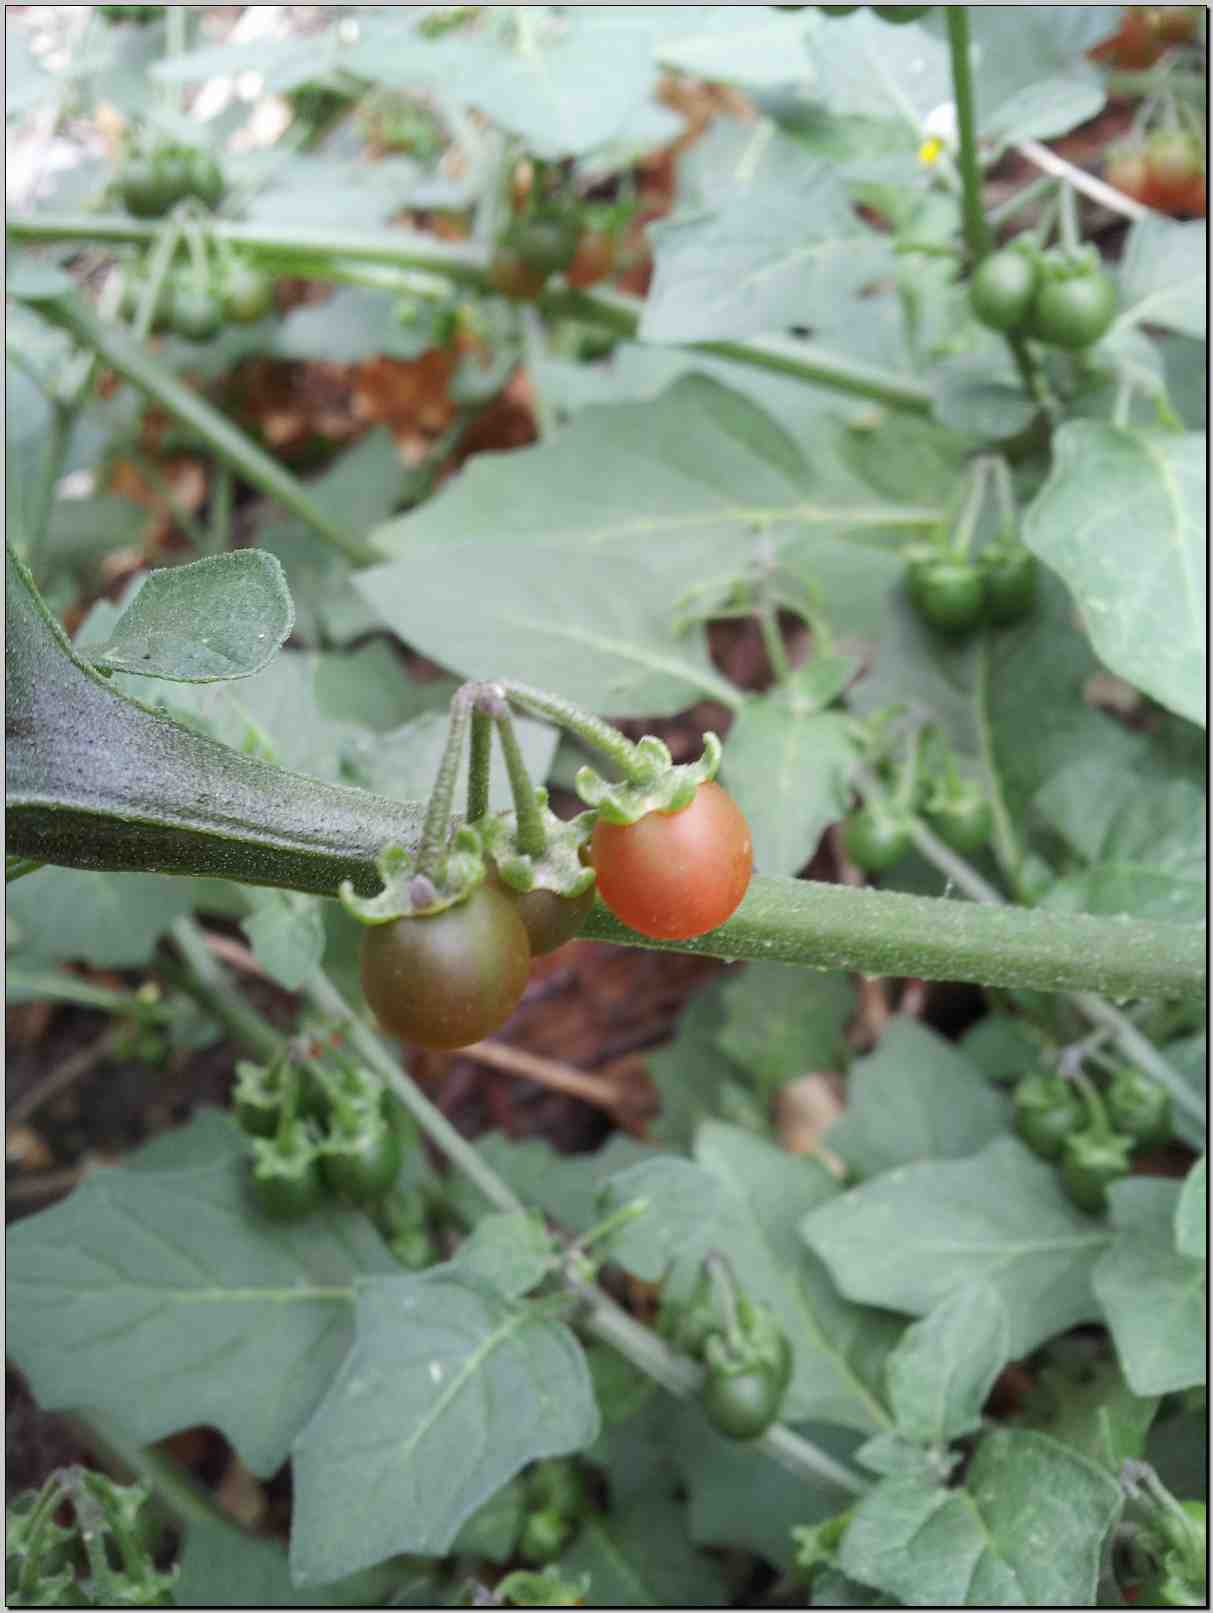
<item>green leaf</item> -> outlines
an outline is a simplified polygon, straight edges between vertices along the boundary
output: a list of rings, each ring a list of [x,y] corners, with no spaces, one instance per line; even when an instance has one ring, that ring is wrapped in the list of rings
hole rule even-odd
[[[995,1380],[1009,1359],[1009,1322],[999,1290],[988,1282],[979,1281],[954,1290],[920,1321],[908,1328],[886,1363],[889,1396],[900,1435],[927,1446],[947,1443],[980,1427],[983,1407]]]
[[[1125,309],[1120,321],[1158,326],[1203,341],[1206,334],[1208,245],[1206,221],[1177,222],[1151,212],[1134,223],[1128,235],[1120,265],[1121,296]]]
[[[739,1071],[718,1047],[718,1036],[724,1021],[721,985],[714,983],[692,996],[678,1022],[672,1039],[646,1056],[646,1067],[662,1102],[659,1116],[649,1125],[648,1135],[656,1145],[689,1150],[700,1121],[720,1116],[720,1094],[723,1084],[736,1080]]]
[[[962,1490],[935,1489],[918,1479],[885,1479],[859,1502],[841,1545],[840,1564],[846,1574],[917,1606],[1093,1606],[1103,1540],[1120,1509],[1120,1488],[1110,1477],[1067,1448],[1037,1433],[996,1430],[983,1436]]]
[[[1159,1403],[1157,1396],[1144,1397],[1133,1394],[1115,1363],[1106,1361],[1087,1368],[1081,1376],[1071,1375],[1056,1367],[1043,1367],[1038,1379],[1037,1393],[1053,1397],[1048,1411],[1033,1410],[1026,1421],[1056,1440],[1080,1451],[1084,1456],[1118,1479],[1125,1460],[1141,1458],[1145,1454],[1147,1437]]]
[[[791,1532],[794,1526],[821,1522],[835,1514],[850,1498],[829,1482],[789,1472],[756,1447],[730,1440],[714,1432],[695,1403],[682,1402],[668,1406],[667,1439],[688,1494],[688,1526],[692,1539],[702,1546],[755,1552],[780,1569],[791,1570],[796,1555]],[[817,1446],[842,1461],[854,1453],[856,1436],[835,1428],[811,1426],[800,1430]]]
[[[287,991],[297,991],[321,963],[325,948],[325,928],[320,904],[315,898],[297,893],[249,888],[249,895],[254,905],[253,913],[240,921],[258,962]]]
[[[816,1262],[803,1257],[796,1230],[806,1211],[838,1192],[832,1177],[815,1161],[787,1153],[736,1128],[709,1122],[700,1128],[695,1150],[698,1164],[661,1157],[612,1177],[606,1197],[612,1207],[641,1197],[650,1210],[621,1231],[612,1246],[612,1258],[647,1280],[656,1280],[672,1264],[667,1290],[676,1298],[688,1294],[710,1249],[725,1253],[749,1295],[774,1309],[793,1347],[796,1363],[783,1414],[793,1420],[813,1418],[867,1431],[889,1426],[889,1417],[874,1386],[894,1329],[888,1320],[842,1302]]]
[[[1175,1252],[1175,1222],[1180,1193],[1178,1184],[1160,1179],[1137,1177],[1113,1184],[1109,1191],[1110,1214],[1117,1236],[1094,1270],[1094,1286],[1129,1386],[1139,1395],[1163,1394],[1207,1382],[1206,1261]]]
[[[827,1071],[839,1068],[847,1056],[843,1032],[855,1009],[854,988],[843,974],[792,974],[780,965],[752,963],[721,988],[724,1022],[716,1043],[725,1055],[753,1076],[761,1091],[769,1093],[784,1082],[811,1071]]]
[[[586,1363],[573,1333],[530,1308],[510,1303],[446,1265],[415,1276],[381,1278],[358,1285],[354,1346],[328,1392],[295,1444],[291,1571],[300,1584],[330,1580],[401,1552],[442,1556],[467,1518],[529,1461],[581,1449],[598,1433],[598,1416]]]
[[[1091,1269],[1110,1241],[1101,1225],[1074,1208],[1062,1191],[1055,1171],[1014,1139],[1004,1137],[964,1161],[926,1162],[899,1167],[810,1212],[802,1224],[803,1237],[825,1262],[840,1290],[853,1300],[923,1316],[956,1289],[970,1282],[988,1280],[998,1289],[1011,1322],[1011,1356],[1025,1356],[1043,1340],[1099,1315],[1091,1285]]]
[[[1137,431],[1092,422],[1072,421],[1057,432],[1051,476],[1026,515],[1023,538],[1037,554],[1064,577],[1073,590],[1095,648],[1109,668],[1183,716],[1203,724],[1205,717],[1207,602],[1205,510],[1206,445],[1204,435]]]
[[[823,305],[850,304],[855,319],[860,317],[857,295],[865,285],[891,273],[895,263],[890,242],[857,215],[836,164],[803,159],[795,175],[741,182],[709,212],[680,213],[651,227],[655,259],[654,281],[642,313],[641,340],[671,344],[773,333],[794,325],[818,323],[814,311]]]
[[[982,1073],[947,1041],[914,1019],[899,1017],[889,1022],[873,1054],[857,1061],[848,1078],[848,1108],[827,1134],[827,1145],[858,1175],[865,1178],[915,1160],[966,1157],[1007,1130],[1008,1115],[1004,1099],[988,1085]]]
[[[402,28],[400,18],[364,14],[360,20],[360,38],[342,62],[347,70],[384,84],[456,97],[461,104],[476,107],[494,123],[518,137],[524,147],[538,157],[555,160],[590,152],[616,136],[651,93],[656,75],[652,55],[653,23],[641,12],[637,21],[628,9],[589,8],[558,19],[540,12],[524,31],[509,11],[483,16],[477,29],[460,28],[430,42],[415,30]]]
[[[180,1574],[173,1588],[173,1602],[180,1607],[212,1608],[216,1607],[299,1608],[321,1605],[339,1607],[384,1605],[389,1599],[392,1606],[425,1606],[438,1592],[432,1572],[424,1565],[376,1570],[319,1587],[296,1587],[291,1580],[286,1551],[274,1540],[253,1537],[245,1530],[218,1520],[200,1518],[188,1524],[180,1561]]]
[[[402,324],[397,312],[400,294],[388,290],[356,286],[338,286],[327,300],[293,309],[276,329],[273,345],[274,356],[293,361],[314,361],[345,364],[380,355],[401,359],[413,359],[437,344],[433,339],[418,344],[418,332]],[[363,168],[379,166],[362,164]]]
[[[10,956],[19,956],[23,965],[71,959],[86,962],[100,968],[129,968],[145,964],[174,920],[192,909],[193,891],[190,881],[148,874],[111,874],[48,866],[7,890],[6,903]]]
[[[256,549],[244,549],[149,573],[116,624],[109,641],[90,650],[91,659],[101,668],[188,683],[202,683],[247,677],[266,666],[292,631],[293,609],[282,568],[274,557]]]
[[[1207,1260],[1208,1209],[1207,1202],[1207,1154],[1202,1154],[1185,1179],[1176,1207],[1175,1218],[1175,1246],[1180,1254],[1193,1259]]]
[[[916,1477],[935,1482],[941,1479],[941,1466],[945,1466],[947,1458],[942,1462],[937,1452],[910,1441],[898,1434],[885,1433],[872,1436],[855,1453],[855,1460],[870,1471],[885,1477],[909,1478]]]
[[[852,479],[810,467],[785,433],[747,398],[701,376],[690,376],[652,402],[585,410],[551,442],[507,455],[479,456],[435,499],[406,518],[376,529],[373,541],[399,558],[357,573],[355,587],[375,614],[416,648],[466,677],[507,677],[556,689],[606,715],[670,714],[707,695],[737,708],[738,691],[711,666],[701,624],[670,642],[676,602],[702,588],[706,577],[739,576],[755,548],[800,551],[812,536],[811,553],[842,561],[867,586],[874,552],[860,546],[859,534],[924,520],[922,511],[874,500]],[[480,607],[468,598],[468,576],[477,576]]]
[[[812,63],[805,49],[808,30],[803,16],[771,16],[763,10],[723,7],[688,13],[684,21],[695,24],[694,30],[661,40],[656,47],[657,60],[664,66],[692,77],[711,81],[754,86],[783,86],[793,80],[803,86],[813,79]]]
[[[458,1250],[451,1264],[457,1275],[486,1284],[507,1300],[518,1299],[535,1287],[552,1268],[554,1253],[552,1240],[538,1214],[522,1210],[485,1217]]]
[[[606,1516],[595,1514],[584,1522],[575,1541],[562,1557],[559,1566],[564,1575],[590,1574],[590,1586],[584,1605],[596,1607],[726,1606],[729,1599],[722,1571],[713,1559],[695,1550],[688,1536],[684,1509],[674,1501],[651,1494]]]
[[[464,1523],[452,1545],[452,1555],[465,1555],[486,1558],[501,1565],[513,1558],[520,1532],[527,1516],[526,1492],[521,1482],[512,1480],[500,1489]]]
[[[393,1263],[364,1215],[331,1207],[296,1225],[272,1223],[249,1212],[245,1158],[235,1155],[201,1168],[180,1170],[108,1169],[91,1174],[67,1201],[18,1225],[9,1238],[10,1350],[47,1410],[95,1405],[141,1444],[200,1422],[219,1427],[254,1473],[269,1476],[280,1466],[350,1346],[354,1275],[392,1270]]]
[[[758,696],[743,706],[730,731],[722,777],[750,823],[756,866],[771,874],[794,874],[811,859],[826,828],[846,813],[851,776],[858,757],[848,720],[839,713],[814,711],[798,690],[804,669],[786,686]]]
[[[1006,439],[1026,430],[1036,412],[1036,405],[1026,392],[1004,345],[995,348],[961,354],[945,359],[932,370],[930,379],[935,417],[943,426],[990,440]]]

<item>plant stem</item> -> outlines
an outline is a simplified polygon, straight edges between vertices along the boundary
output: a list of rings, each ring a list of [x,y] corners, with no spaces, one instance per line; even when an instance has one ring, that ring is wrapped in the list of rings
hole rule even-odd
[[[1206,1107],[1188,1084],[1159,1051],[1120,1010],[1093,993],[1083,992],[1073,995],[1073,1001],[1089,1022],[1107,1031],[1117,1043],[1125,1056],[1168,1091],[1176,1105],[1187,1113],[1204,1128],[1207,1123]]]
[[[448,736],[425,817],[416,863],[416,874],[440,882],[444,873],[456,781],[461,762],[477,686],[465,683],[451,697]]]
[[[398,231],[364,232],[235,223],[216,219],[210,226],[212,235],[285,267],[304,264],[318,276],[335,272],[324,260],[388,264],[437,272],[460,284],[485,289],[488,255],[482,248],[448,245],[430,237]],[[881,369],[809,342],[779,338],[687,344],[688,349],[752,368],[782,374],[901,410],[929,415],[933,403],[928,387],[911,377]],[[156,226],[121,216],[45,214],[10,217],[6,222],[11,239],[32,241],[85,240],[114,243],[140,243],[151,239]],[[611,330],[621,338],[634,339],[640,328],[642,305],[638,299],[607,291],[580,291],[559,285],[546,288],[537,303],[544,316],[577,320]]]
[[[488,812],[491,759],[492,730],[493,724],[490,714],[475,705],[471,715],[467,801],[465,821],[468,825],[477,825]]]
[[[127,333],[116,326],[103,324],[78,296],[39,302],[39,311],[96,351],[104,363],[134,384],[201,436],[216,455],[246,480],[289,510],[356,564],[365,564],[383,557],[329,517],[297,479],[251,441],[198,394],[183,385]]]
[[[336,987],[323,971],[316,970],[304,987],[306,997],[322,1014],[343,1024],[349,1042],[357,1052],[381,1077],[451,1163],[473,1182],[498,1210],[510,1212],[523,1208],[522,1203],[510,1188],[482,1158],[473,1145],[461,1135],[400,1068],[376,1034],[353,1013]]]
[[[284,1041],[229,983],[226,972],[207,947],[203,932],[189,916],[181,916],[172,924],[170,933],[186,967],[190,991],[238,1040],[244,1043],[261,1059],[272,1061],[282,1050]]]
[[[179,1464],[154,1447],[144,1446],[132,1440],[104,1413],[91,1410],[85,1415],[78,1414],[69,1420],[77,1424],[85,1441],[108,1466],[129,1472],[154,1493],[181,1522],[222,1522],[235,1533],[246,1533]]]
[[[1017,143],[1015,149],[1027,160],[1052,178],[1062,180],[1105,207],[1134,221],[1150,216],[1152,210],[1103,181],[1085,172],[1035,140],[1025,139]]]
[[[982,207],[981,180],[971,64],[968,7],[949,5],[946,12],[953,90],[959,146],[958,161],[962,184],[962,203],[965,239],[972,259],[977,263],[988,254],[992,245],[990,230]]]
[[[1177,1106],[1183,1109],[1203,1127],[1207,1123],[1205,1106],[1183,1078],[1125,1015],[1091,991],[1068,992],[1072,1002],[1089,1022],[1115,1039],[1124,1054],[1168,1091]],[[911,839],[917,850],[973,901],[991,908],[1004,905],[1002,895],[962,858],[948,847],[917,819],[911,827]],[[861,771],[855,776],[865,795],[880,792],[879,784],[871,774]],[[1145,994],[1143,989],[1125,995]]]
[[[610,724],[561,697],[525,684],[503,681],[500,686],[511,704],[567,730],[585,744],[602,752],[629,779],[636,779],[648,765],[638,761],[635,745]]]
[[[1000,226],[1023,209],[1052,192],[1056,187],[1056,180],[1046,174],[1031,181],[1000,204],[990,209],[987,215],[987,221],[992,230]]]
[[[376,1034],[350,1010],[340,992],[322,970],[316,970],[303,989],[308,1000],[323,1016],[343,1024],[349,1044],[382,1078],[449,1162],[472,1182],[498,1210],[509,1213],[525,1207],[514,1192],[399,1067]],[[668,1350],[664,1343],[592,1283],[566,1272],[565,1284],[587,1307],[583,1325],[674,1394],[686,1399],[698,1392],[703,1372],[696,1365]],[[173,925],[173,935],[199,994],[238,1038],[263,1057],[286,1044],[236,993],[211,955],[195,922],[186,916]],[[864,1481],[794,1432],[777,1426],[760,1443],[793,1472],[829,1480],[849,1493],[862,1493]]]
[[[533,858],[542,857],[547,847],[547,839],[542,815],[506,702],[502,699],[495,719],[514,799],[516,820],[515,845],[518,852]]]

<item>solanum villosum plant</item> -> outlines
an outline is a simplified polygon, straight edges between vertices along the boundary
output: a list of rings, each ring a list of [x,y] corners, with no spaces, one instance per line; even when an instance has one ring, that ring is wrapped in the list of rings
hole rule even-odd
[[[200,7],[47,8],[10,84],[12,126],[106,113],[114,160],[21,203],[8,221],[7,845],[8,995],[112,1015],[103,1051],[157,1090],[195,1050],[220,1046],[231,1099],[155,1134],[10,1230],[8,1348],[41,1408],[70,1412],[101,1467],[44,1471],[8,1512],[6,1591],[15,1605],[458,1605],[1185,1606],[1205,1601],[1205,222],[1167,217],[1047,146],[1116,104],[1134,143],[1169,140],[1189,194],[1203,157],[1204,51],[1194,8],[825,7],[317,8],[319,34],[214,39]],[[647,1061],[660,1112],[582,1155],[500,1131],[464,1136],[425,1079],[470,1048],[552,1065],[495,1040],[586,940],[725,960]],[[258,389],[315,363],[380,423],[340,450],[273,407]],[[200,1424],[227,1442],[263,1521],[245,1529],[159,1441]],[[279,98],[269,150],[193,88],[253,67]],[[55,1121],[56,1070],[10,1104],[10,1127]],[[535,442],[464,459],[522,399]],[[566,1092],[603,1087],[561,1063]],[[1108,43],[1146,40],[1137,66]]]

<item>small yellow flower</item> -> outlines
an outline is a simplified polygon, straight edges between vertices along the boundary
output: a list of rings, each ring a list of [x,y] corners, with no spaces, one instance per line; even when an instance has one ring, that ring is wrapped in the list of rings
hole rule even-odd
[[[931,136],[922,143],[918,152],[919,159],[925,166],[932,166],[938,159],[944,149],[944,142],[936,136]]]

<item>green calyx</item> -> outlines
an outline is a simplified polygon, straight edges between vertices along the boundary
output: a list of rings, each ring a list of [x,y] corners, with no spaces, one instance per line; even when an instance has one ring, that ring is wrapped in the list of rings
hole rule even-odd
[[[694,763],[674,765],[668,747],[657,736],[645,735],[635,746],[636,766],[629,780],[614,784],[607,783],[592,767],[584,766],[578,771],[575,782],[578,796],[606,822],[619,825],[631,825],[652,811],[677,812],[690,805],[699,786],[714,779],[719,768],[722,752],[721,742],[713,732],[704,734],[704,754]]]
[[[548,791],[541,787],[534,790],[534,798],[542,819],[545,845],[541,854],[531,855],[519,849],[517,812],[497,813],[483,820],[479,827],[485,855],[493,861],[504,884],[521,894],[536,890],[546,890],[567,898],[577,898],[594,885],[595,872],[580,861],[580,852],[591,840],[596,814],[588,811],[567,822],[558,818],[548,807]]]
[[[366,926],[379,926],[400,918],[435,915],[464,901],[484,879],[486,872],[480,831],[465,825],[456,831],[437,878],[419,872],[416,857],[397,844],[382,849],[375,862],[384,888],[375,897],[361,898],[350,881],[343,881],[337,895],[348,913]]]

